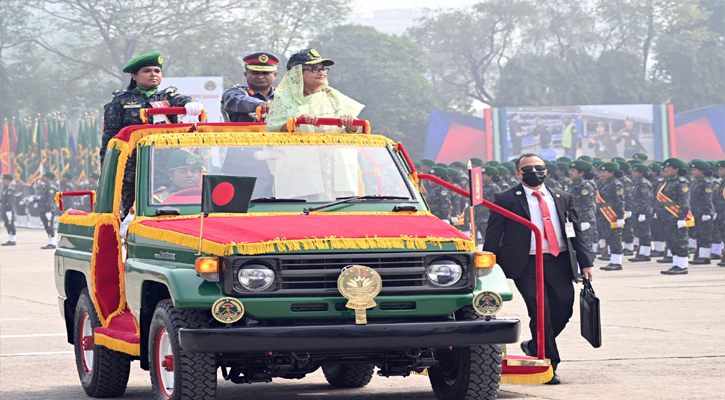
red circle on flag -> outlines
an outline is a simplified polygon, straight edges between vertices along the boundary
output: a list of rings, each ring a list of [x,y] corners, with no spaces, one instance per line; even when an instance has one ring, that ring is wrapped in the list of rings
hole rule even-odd
[[[234,187],[231,183],[227,182],[222,182],[213,189],[212,196],[212,200],[214,204],[218,206],[222,206],[226,205],[233,199],[234,195]]]

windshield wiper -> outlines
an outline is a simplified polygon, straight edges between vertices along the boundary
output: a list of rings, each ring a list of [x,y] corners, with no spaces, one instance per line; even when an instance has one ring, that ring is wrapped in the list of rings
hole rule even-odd
[[[256,198],[251,200],[250,203],[265,203],[286,202],[306,202],[308,201],[304,199],[292,198],[286,198],[266,197],[259,197],[261,198]]]
[[[336,201],[324,204],[316,207],[306,208],[303,211],[303,215],[307,215],[311,212],[330,207],[336,205],[358,200],[412,200],[408,197],[400,196],[370,195],[364,195],[366,196],[361,196],[343,197],[337,198]]]

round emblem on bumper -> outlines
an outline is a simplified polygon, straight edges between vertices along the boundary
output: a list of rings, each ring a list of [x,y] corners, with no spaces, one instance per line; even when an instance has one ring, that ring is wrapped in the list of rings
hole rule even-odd
[[[223,297],[215,302],[212,307],[212,313],[215,319],[220,322],[230,324],[238,321],[243,317],[245,310],[242,302],[235,298],[229,297]]]
[[[475,296],[472,302],[472,305],[476,312],[484,316],[492,316],[499,312],[503,305],[503,301],[501,297],[498,293],[491,291],[482,291]]]

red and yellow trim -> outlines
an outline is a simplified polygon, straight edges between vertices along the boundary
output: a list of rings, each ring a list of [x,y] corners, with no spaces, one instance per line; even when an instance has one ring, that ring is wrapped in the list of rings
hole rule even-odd
[[[666,196],[663,192],[663,190],[667,184],[666,182],[659,190],[656,197],[659,202],[664,203],[673,202],[673,200]],[[679,205],[672,205],[670,206],[664,206],[665,209],[678,219],[679,217],[680,209]],[[695,219],[690,209],[687,215],[684,220],[685,220],[685,227],[695,227]]]
[[[599,207],[600,212],[601,212],[610,224],[610,228],[615,229],[620,228],[617,224],[617,216],[612,207],[608,206]],[[595,202],[599,204],[607,203],[601,196],[599,190],[597,190],[596,195]]]

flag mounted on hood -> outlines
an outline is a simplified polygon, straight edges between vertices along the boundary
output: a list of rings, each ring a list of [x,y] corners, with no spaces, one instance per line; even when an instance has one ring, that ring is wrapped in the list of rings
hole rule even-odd
[[[245,177],[218,175],[204,175],[202,187],[202,212],[207,213],[246,213],[248,210],[252,194],[256,181],[256,177]]]

